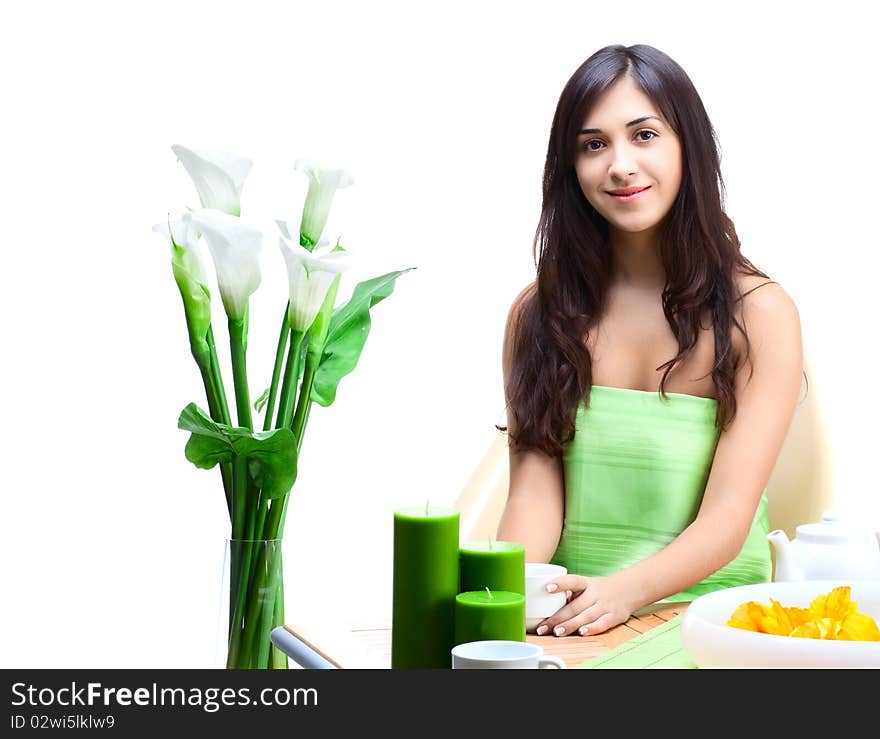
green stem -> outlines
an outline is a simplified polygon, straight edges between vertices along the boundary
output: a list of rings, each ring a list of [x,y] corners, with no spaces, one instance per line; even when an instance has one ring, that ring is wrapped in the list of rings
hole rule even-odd
[[[234,667],[238,662],[241,647],[242,625],[242,617],[248,617],[249,606],[247,600],[252,580],[251,574],[254,543],[249,536],[248,540],[232,542],[233,556],[231,560],[232,581],[230,591],[230,626],[229,653],[227,659],[227,667]]]
[[[290,304],[288,300],[287,306],[285,310],[279,337],[269,394],[265,411],[263,430],[267,431],[271,429],[272,418],[275,406],[275,398],[278,386],[284,354],[287,343],[289,331],[289,317],[288,313]]]
[[[294,408],[294,397],[298,383],[303,341],[306,333],[294,329],[290,329],[291,338],[280,397],[276,428],[286,428],[290,426]]]
[[[209,326],[206,338],[209,349],[210,365],[213,382],[213,386],[217,396],[218,408],[220,415],[220,420],[227,425],[231,425],[231,422],[225,390],[215,345],[212,326]]]
[[[269,501],[267,498],[261,497],[258,507],[257,519],[255,526],[255,539],[265,540],[266,538],[264,530],[266,518],[269,508]],[[250,576],[253,577],[255,570],[255,562],[252,565]]]
[[[260,621],[258,629],[254,636],[257,656],[256,666],[260,668],[269,668],[269,654],[271,645],[270,632],[274,625],[273,620],[280,604],[283,613],[283,604],[280,597],[280,586],[282,579],[282,559],[281,544],[279,540],[275,545],[278,549],[273,554],[269,567],[270,571],[268,585],[264,601],[261,605]]]
[[[309,352],[307,356],[307,360],[302,383],[292,426],[297,445],[297,457],[299,457],[305,430],[312,403],[310,396],[313,382],[320,358],[320,352],[315,353]],[[267,523],[267,538],[282,538],[290,490],[280,500],[280,505],[277,499],[273,503]]]
[[[210,369],[210,358],[206,356],[202,358],[196,357],[196,361],[199,368],[206,394],[210,415],[212,419],[219,420],[219,413],[216,400],[216,396],[213,387],[213,380]]]
[[[285,623],[284,600],[284,582],[282,577],[278,585],[278,593],[275,605],[275,613],[273,621],[275,625],[282,625]],[[286,669],[289,667],[287,655],[280,649],[272,645],[270,652],[270,666],[274,669]]]
[[[238,651],[237,660],[238,667],[269,667],[270,645],[268,634],[272,626],[283,622],[283,599],[283,590],[278,583],[282,579],[279,555],[277,566],[274,560],[270,563],[270,572],[267,579],[265,560],[258,557],[257,570],[250,579],[251,591],[249,595],[245,632],[242,636],[244,651]],[[307,353],[305,369],[292,423],[292,430],[296,440],[298,457],[300,452],[311,407],[311,390],[324,348],[311,345]],[[264,539],[281,542],[290,494],[289,490],[282,498],[273,500],[262,530]],[[297,354],[289,355],[285,375],[295,367]],[[303,338],[293,333],[291,344],[302,344]],[[280,410],[288,403],[282,399],[279,411],[279,419],[285,419]],[[249,656],[255,650],[256,662],[251,666]],[[292,396],[291,388],[288,384],[287,393]],[[265,598],[261,602],[259,595],[265,593]],[[272,665],[276,660],[276,655],[272,655]],[[277,614],[280,609],[281,621]],[[286,394],[282,388],[282,398]]]
[[[250,542],[237,544],[241,555],[237,578],[239,587],[232,602],[236,616],[231,634],[227,668],[256,668],[261,664],[253,660],[259,656],[259,642],[262,638],[267,596],[265,568],[273,563],[270,557],[267,565],[267,551],[281,544],[270,544],[265,541],[263,532],[270,500],[260,495],[258,504],[252,509],[257,512],[248,519],[247,532]]]
[[[247,457],[240,455],[234,455],[232,460],[233,478],[233,500],[232,539],[245,539],[247,490],[248,490]]]
[[[244,608],[244,599],[249,585],[252,581],[256,570],[256,558],[252,555],[257,540],[262,538],[262,526],[265,515],[262,511],[264,502],[261,490],[249,488],[247,499],[255,504],[248,506],[247,519],[243,559],[241,573],[241,579],[245,586],[242,590],[240,601],[242,608]]]
[[[255,539],[257,535],[257,525],[259,502],[262,492],[258,490],[254,491],[249,486],[248,495],[248,501],[252,500],[251,495],[255,493],[256,505],[248,505],[247,510],[244,540],[240,545],[242,551],[239,580],[242,586],[238,596],[238,601],[241,613],[245,613],[246,604],[245,599],[255,570],[254,555]]]
[[[247,307],[242,318],[238,319],[230,317],[228,322],[236,405],[239,426],[253,430],[246,366],[247,328]],[[233,538],[240,539],[245,538],[248,490],[249,486],[247,464],[247,458],[236,454],[233,458]]]
[[[225,390],[214,339],[212,326],[209,326],[206,336],[206,341],[209,349],[208,356],[212,391],[214,395],[218,415],[211,418],[231,426],[231,422]],[[235,482],[232,462],[220,462],[221,473],[227,500],[227,505],[231,523],[234,517],[233,512],[234,507],[233,494]]]
[[[229,319],[229,330],[232,364],[238,422],[238,426],[253,430],[246,365],[247,334],[248,330],[247,309],[246,307],[243,319]]]
[[[286,510],[287,502],[290,494],[289,491],[280,498],[276,498],[269,512],[266,523],[267,535],[268,538],[278,538],[280,530],[283,532],[283,514]]]
[[[279,514],[279,520],[276,531],[276,535],[279,539],[283,537],[284,527],[286,519],[286,514],[289,497],[289,492],[283,496]],[[305,429],[313,402],[310,401],[304,415],[303,426],[303,430]],[[301,447],[304,434],[298,437],[297,448],[298,455]]]
[[[311,402],[311,390],[316,372],[318,362],[313,361],[313,354],[309,353],[307,357],[306,365],[294,416],[291,427],[297,442],[297,452],[301,448],[303,436]]]
[[[229,613],[227,668],[233,668],[237,665],[241,642],[241,621],[244,603],[243,593],[246,589],[240,575],[241,571],[241,556],[237,542],[233,540],[230,543],[230,578]]]
[[[194,353],[202,378],[206,393],[211,418],[218,422],[222,421],[215,381],[212,373],[210,356],[206,354],[199,356]],[[220,463],[220,470],[230,521],[232,518],[232,475],[230,462]]]
[[[269,642],[269,634],[263,630],[271,619],[275,609],[275,594],[281,573],[281,541],[276,541],[260,542],[257,554],[258,565],[256,575],[251,581],[247,601],[248,605],[241,642],[244,648],[240,650],[237,656],[237,667],[242,668],[254,668],[267,667],[268,648],[263,656],[263,642]],[[255,656],[257,661],[252,662]]]

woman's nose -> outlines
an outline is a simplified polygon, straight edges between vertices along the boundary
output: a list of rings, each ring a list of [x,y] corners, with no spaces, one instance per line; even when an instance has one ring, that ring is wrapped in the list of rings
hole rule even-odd
[[[616,155],[612,163],[609,168],[609,173],[613,179],[621,179],[626,180],[638,171],[638,167],[630,156],[624,152]]]

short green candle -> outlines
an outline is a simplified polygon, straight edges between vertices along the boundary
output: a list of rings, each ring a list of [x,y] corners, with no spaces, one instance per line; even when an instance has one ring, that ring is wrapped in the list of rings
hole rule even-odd
[[[459,565],[459,513],[456,509],[426,506],[400,509],[394,512],[393,585],[391,668],[449,668],[454,636],[455,598],[458,591]]]
[[[460,559],[459,569],[460,575],[458,592],[477,591],[486,589],[513,592],[525,594],[525,548],[521,543],[488,540],[483,542],[470,542],[461,546],[459,551]]]
[[[467,642],[485,640],[508,640],[525,641],[525,598],[524,594],[505,591],[482,590],[464,592],[457,595],[455,601],[455,645]]]

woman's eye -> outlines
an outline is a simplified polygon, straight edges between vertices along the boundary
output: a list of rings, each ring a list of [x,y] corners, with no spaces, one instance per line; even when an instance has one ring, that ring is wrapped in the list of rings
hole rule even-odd
[[[602,144],[601,140],[593,139],[585,141],[581,148],[587,152],[594,152],[599,150],[599,148],[593,147],[592,144]],[[641,138],[640,140],[644,142],[649,141],[657,137],[657,134],[653,131],[649,129],[643,129],[634,134],[638,137],[642,134],[650,134],[650,138]]]

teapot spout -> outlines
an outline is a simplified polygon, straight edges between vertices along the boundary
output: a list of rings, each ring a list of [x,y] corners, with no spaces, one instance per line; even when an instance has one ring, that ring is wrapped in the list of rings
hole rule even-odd
[[[777,529],[768,533],[767,538],[773,546],[775,557],[774,581],[800,581],[805,579],[803,572],[794,560],[793,553],[791,549],[791,542],[783,530]]]

